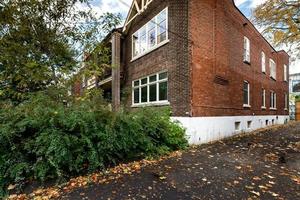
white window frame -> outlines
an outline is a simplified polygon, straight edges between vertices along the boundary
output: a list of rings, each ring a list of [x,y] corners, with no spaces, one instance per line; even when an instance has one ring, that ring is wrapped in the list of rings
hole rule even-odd
[[[262,51],[261,55],[261,59],[262,71],[264,73],[266,73],[266,54]]]
[[[248,39],[245,35],[244,38],[244,53],[243,58],[244,56],[244,62],[250,63],[251,59],[251,46],[249,38]]]
[[[288,71],[287,73],[288,69],[287,71],[287,65],[284,65],[284,81],[287,82],[288,80],[288,73],[287,75]]]
[[[85,88],[86,86],[86,78],[84,74],[82,77],[82,88]]]
[[[250,100],[250,83],[248,81],[244,81],[243,84],[243,102],[244,100],[244,91],[245,93],[244,88],[244,84],[247,83],[248,89],[247,88],[248,94],[248,104],[244,104],[244,101],[243,103],[243,107],[247,108],[251,107]]]
[[[277,110],[277,104],[276,106],[277,102],[277,96],[275,92],[273,91],[271,91],[270,94],[270,109],[273,110]]]
[[[154,74],[132,81],[132,107],[146,106],[159,105],[170,105],[169,100],[164,100],[160,101],[159,98],[159,84],[165,82],[167,82],[168,85],[167,94],[168,97],[169,85],[168,73],[166,78],[159,80],[159,75],[163,73],[167,73],[167,71],[161,71],[161,72]],[[150,86],[152,85],[156,85],[156,101],[150,101]],[[142,88],[145,88],[143,87],[147,87],[147,102],[142,103]],[[139,89],[139,103],[135,103],[134,95],[134,91],[135,89]],[[156,76],[156,81],[152,82],[150,82],[150,77],[154,76],[155,74]],[[142,85],[141,81],[146,78],[147,78],[147,83]],[[139,86],[136,86],[133,84],[137,81],[139,81]]]
[[[275,80],[276,80],[277,74],[277,68],[276,70],[277,67],[275,61],[272,59],[269,60],[270,70],[270,77],[274,79]]]
[[[96,76],[91,76],[91,77],[87,79],[87,81],[86,85],[87,89],[91,89],[96,87],[96,83],[97,81]]]
[[[131,40],[132,38],[131,44],[132,42],[132,58],[131,62],[141,57],[164,45],[169,42],[169,28],[168,30],[169,21],[168,16],[169,18],[168,7],[167,7],[164,9],[153,18],[140,28],[134,33],[132,35]],[[146,30],[146,44],[147,46],[145,51],[144,52],[140,52],[136,55],[134,55],[134,42],[133,38],[137,33],[139,40],[140,38],[140,33],[143,28],[147,29]],[[166,11],[166,39],[163,41],[159,43],[157,38],[158,36],[158,29],[159,27],[157,18],[163,11]],[[151,22],[155,24],[155,45],[151,47],[150,48],[148,44],[149,38],[148,32],[149,34],[148,26]]]
[[[266,109],[266,91],[263,87],[262,90],[262,107],[260,108],[265,109]]]

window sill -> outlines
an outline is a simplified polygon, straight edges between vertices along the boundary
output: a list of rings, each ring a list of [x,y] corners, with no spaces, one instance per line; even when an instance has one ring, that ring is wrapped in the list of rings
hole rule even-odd
[[[251,62],[249,61],[244,60],[243,62],[248,65],[251,65]]]
[[[270,77],[271,79],[275,81],[276,81],[276,78],[275,78],[271,76]]]
[[[130,62],[132,62],[146,55],[159,48],[167,44],[168,42],[169,44],[169,39],[168,39],[163,42],[155,46],[141,54],[135,57],[134,56]]]
[[[286,108],[283,110],[288,111],[288,109]]]
[[[251,105],[244,104],[243,107],[246,108],[251,108]]]
[[[270,108],[271,111],[277,111],[277,108]]]
[[[170,104],[171,103],[167,101],[165,102],[160,102],[146,103],[138,104],[134,104],[130,107],[135,108],[145,107],[158,106],[169,106]]]
[[[264,107],[261,107],[262,110],[266,110],[266,107],[262,106]]]

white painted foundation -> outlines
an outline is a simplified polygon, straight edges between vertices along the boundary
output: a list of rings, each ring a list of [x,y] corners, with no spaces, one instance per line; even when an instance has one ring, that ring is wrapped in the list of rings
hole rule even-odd
[[[238,116],[216,117],[172,117],[172,120],[180,122],[185,129],[186,127],[186,134],[190,145],[196,145],[210,142],[232,136],[238,134],[252,131],[269,126],[279,124],[283,124],[289,121],[289,116]],[[240,124],[237,123],[240,122]]]

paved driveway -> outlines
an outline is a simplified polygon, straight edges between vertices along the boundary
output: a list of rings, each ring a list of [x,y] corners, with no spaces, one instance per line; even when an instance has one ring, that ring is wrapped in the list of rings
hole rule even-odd
[[[288,199],[293,200],[300,199],[300,124],[293,123],[287,126],[281,127],[276,127],[271,130],[266,130],[250,134],[242,137],[238,137],[198,147],[187,151],[180,155],[140,168],[132,173],[119,176],[119,178],[98,183],[76,189],[64,194],[60,199],[111,199],[168,199],[172,200],[179,199],[248,199]]]

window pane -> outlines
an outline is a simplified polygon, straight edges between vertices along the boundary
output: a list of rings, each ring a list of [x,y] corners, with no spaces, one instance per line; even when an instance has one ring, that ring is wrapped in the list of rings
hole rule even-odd
[[[154,102],[157,101],[157,84],[154,84],[149,86],[150,92],[150,102]]]
[[[270,107],[273,108],[273,93],[271,91],[270,96]]]
[[[135,104],[140,103],[139,101],[139,97],[140,91],[139,93],[139,88],[135,88],[137,89],[134,89],[134,102]]]
[[[264,101],[264,90],[262,90],[262,106],[265,106]]]
[[[141,53],[145,52],[147,48],[146,33],[146,26],[144,26],[140,31],[140,53]]]
[[[154,82],[157,81],[157,75],[153,75],[155,76],[152,76],[148,79],[150,79],[150,82]]]
[[[166,40],[166,21],[164,21],[158,24],[158,35],[157,42],[158,44]]]
[[[143,87],[142,89],[141,87],[141,93],[142,97],[141,95],[141,101],[142,103],[146,103],[148,101],[147,98],[147,87]]]
[[[168,72],[164,72],[164,73],[159,74],[159,80],[161,80],[166,79],[168,74],[166,73]]]
[[[248,86],[249,84],[245,82],[244,85],[244,93],[243,98],[244,98],[243,102],[246,106],[247,105],[249,104],[248,99],[249,101],[248,94]]]
[[[134,80],[134,84],[135,88],[137,86],[139,86],[139,80],[135,81]]]
[[[141,83],[142,85],[147,84],[147,78],[145,78],[141,80]]]
[[[168,83],[166,82],[161,82],[163,83],[159,83],[159,100],[161,101],[168,100],[167,96],[169,95],[167,95],[168,87]]]
[[[166,20],[166,10],[162,11],[157,17],[157,22],[160,23]]]
[[[153,47],[156,43],[156,34],[155,25],[155,21],[150,21],[148,24],[148,46],[149,48]]]
[[[138,32],[136,32],[133,36],[132,41],[133,39],[133,55],[136,56],[139,54],[139,41]]]

